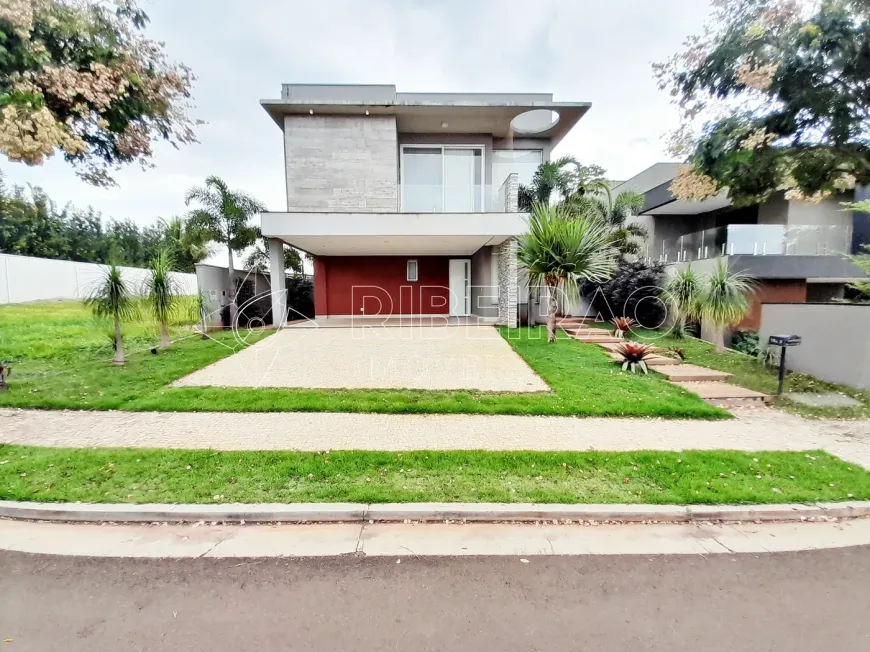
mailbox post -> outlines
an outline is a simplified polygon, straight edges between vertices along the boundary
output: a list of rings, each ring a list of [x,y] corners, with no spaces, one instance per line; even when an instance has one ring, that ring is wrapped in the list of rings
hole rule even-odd
[[[800,346],[801,342],[801,337],[797,335],[771,335],[769,338],[769,345],[781,347],[779,374],[778,395],[782,395],[784,383],[786,355],[787,348],[791,347]]]

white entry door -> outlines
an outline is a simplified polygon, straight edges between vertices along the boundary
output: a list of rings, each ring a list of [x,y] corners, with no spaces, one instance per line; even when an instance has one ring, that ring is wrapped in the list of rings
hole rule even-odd
[[[450,316],[467,316],[471,314],[471,263],[470,259],[449,259],[449,281],[450,297],[449,312]]]

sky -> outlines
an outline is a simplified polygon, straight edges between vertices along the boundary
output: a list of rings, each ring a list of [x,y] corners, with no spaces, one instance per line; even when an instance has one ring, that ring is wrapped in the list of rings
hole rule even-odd
[[[675,53],[688,35],[699,32],[710,10],[708,0],[380,0],[142,0],[142,6],[151,18],[147,36],[164,43],[169,57],[188,65],[196,76],[193,117],[206,121],[198,130],[199,143],[176,150],[162,143],[155,150],[155,169],[127,168],[115,176],[119,187],[104,189],[85,185],[59,155],[39,168],[1,160],[0,167],[8,182],[40,185],[59,204],[91,205],[107,218],[130,218],[143,226],[163,217],[184,214],[184,191],[214,174],[263,201],[271,211],[286,209],[281,131],[259,106],[259,99],[280,97],[281,83],[364,83],[395,84],[398,92],[552,92],[556,101],[591,101],[591,109],[553,153],[576,156],[582,163],[603,165],[610,179],[627,179],[656,162],[668,160],[662,136],[677,125],[677,112],[652,76],[651,64]]]

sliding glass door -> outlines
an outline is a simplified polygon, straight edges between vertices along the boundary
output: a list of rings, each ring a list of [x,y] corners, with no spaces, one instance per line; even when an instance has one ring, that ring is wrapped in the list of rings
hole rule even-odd
[[[483,212],[483,146],[402,146],[402,211],[407,212]]]

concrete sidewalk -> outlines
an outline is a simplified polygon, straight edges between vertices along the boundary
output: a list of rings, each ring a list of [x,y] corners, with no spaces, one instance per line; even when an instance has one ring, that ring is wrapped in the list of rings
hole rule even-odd
[[[389,523],[290,525],[109,525],[42,523],[0,520],[0,549],[28,553],[98,557],[145,557],[176,558],[211,557],[316,557],[350,555],[407,557],[481,555],[622,555],[764,553],[870,545],[870,518],[841,522],[738,524],[630,524],[587,526],[580,525],[480,524],[413,524]]]
[[[0,441],[6,443],[58,447],[144,447],[229,450],[495,450],[718,450],[797,450],[820,449],[870,469],[870,421],[805,420],[770,408],[736,410],[734,420],[714,421],[625,418],[575,418],[565,417],[462,415],[407,415],[344,413],[214,413],[92,412],[0,409]]]

